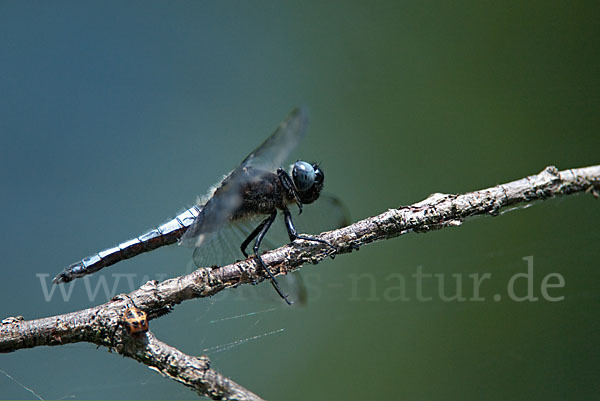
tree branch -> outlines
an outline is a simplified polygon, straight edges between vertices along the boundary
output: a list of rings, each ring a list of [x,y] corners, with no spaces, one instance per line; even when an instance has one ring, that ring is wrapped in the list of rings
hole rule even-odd
[[[211,369],[207,357],[191,357],[159,341],[149,332],[139,339],[130,336],[122,326],[121,317],[126,308],[134,306],[146,312],[150,320],[167,313],[177,304],[189,299],[211,296],[227,288],[266,279],[253,257],[224,267],[198,269],[190,274],[161,282],[150,281],[128,295],[121,295],[102,305],[68,314],[28,321],[13,318],[5,319],[0,327],[0,353],[43,345],[57,345],[85,341],[104,346],[141,362],[213,399],[259,400],[260,398]],[[460,195],[437,193],[414,205],[389,210],[379,215],[365,219],[343,228],[319,235],[338,248],[337,254],[348,253],[368,243],[399,236],[411,232],[421,233],[446,227],[459,226],[469,217],[479,215],[497,216],[503,208],[580,192],[590,192],[597,198],[600,193],[600,165],[560,171],[551,165],[538,174],[515,181],[485,189]],[[293,243],[263,254],[264,262],[274,274],[283,274],[297,269],[306,263],[315,264],[330,255],[330,249],[322,244],[298,240]]]

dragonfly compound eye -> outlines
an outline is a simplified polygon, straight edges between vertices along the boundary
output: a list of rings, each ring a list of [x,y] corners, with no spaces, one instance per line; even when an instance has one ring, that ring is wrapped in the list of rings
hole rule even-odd
[[[297,161],[294,165],[292,171],[292,175],[294,183],[299,191],[301,192],[309,190],[314,184],[316,175],[314,167],[310,164],[306,162],[302,161]]]

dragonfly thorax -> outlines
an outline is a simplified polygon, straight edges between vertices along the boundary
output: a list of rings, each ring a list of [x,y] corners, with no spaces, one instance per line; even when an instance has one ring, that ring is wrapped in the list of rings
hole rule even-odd
[[[239,206],[232,214],[232,220],[236,220],[259,214],[267,215],[279,209],[285,209],[287,205],[294,201],[294,195],[286,190],[277,174],[264,171],[259,171],[249,168],[244,171],[244,174],[252,175],[253,179],[247,179],[239,190],[240,194]]]

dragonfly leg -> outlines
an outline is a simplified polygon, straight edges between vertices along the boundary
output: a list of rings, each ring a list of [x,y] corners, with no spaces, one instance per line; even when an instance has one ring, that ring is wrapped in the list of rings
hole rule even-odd
[[[292,242],[296,239],[300,239],[304,240],[317,242],[322,243],[328,246],[334,250],[334,253],[330,256],[334,257],[336,252],[337,252],[337,248],[328,241],[311,236],[306,235],[298,234],[293,222],[290,210],[286,209],[283,211],[285,219],[285,222],[289,237]]]
[[[247,259],[249,256],[246,251],[247,247],[252,240],[257,237],[257,236],[267,223],[270,217],[261,222],[248,236],[242,243],[240,247],[241,250],[243,254]]]
[[[292,303],[283,292],[279,286],[278,282],[274,276],[267,267],[262,259],[259,254],[260,245],[264,237],[271,226],[277,215],[277,211],[274,211],[271,215],[264,220],[250,236],[251,238],[255,232],[258,231],[256,235],[256,241],[253,248],[255,256],[258,262],[262,269],[266,272],[270,279],[271,283],[281,298],[285,300],[288,305],[291,305]]]

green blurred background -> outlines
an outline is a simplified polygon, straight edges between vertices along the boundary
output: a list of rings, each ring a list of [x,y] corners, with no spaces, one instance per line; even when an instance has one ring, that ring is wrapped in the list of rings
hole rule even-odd
[[[461,193],[532,175],[551,163],[561,169],[599,164],[600,92],[600,6],[598,2],[214,2],[40,2],[0,1],[0,170],[2,221],[0,315],[36,318],[77,310],[107,301],[102,287],[92,300],[80,279],[66,302],[58,289],[47,302],[42,287],[66,265],[163,222],[191,203],[268,135],[295,105],[306,104],[312,113],[309,135],[292,157],[323,161],[327,190],[345,199],[355,220],[418,201],[435,192]],[[599,313],[599,202],[581,194],[542,203],[497,217],[471,220],[458,228],[389,240],[302,270],[310,293],[306,306],[285,307],[267,283],[180,305],[173,313],[150,323],[157,337],[191,355],[209,354],[216,369],[269,400],[460,399],[597,399],[600,390]],[[0,356],[0,369],[47,399],[191,399],[195,394],[143,366],[85,343],[27,350]],[[129,292],[125,277],[113,288],[117,274],[130,274],[136,287],[145,280],[179,276],[190,268],[190,250],[170,246],[119,264],[90,279],[92,291],[104,275],[110,291]],[[471,274],[491,274],[479,291],[486,301],[444,302],[438,294],[438,280],[428,279],[422,291],[433,300],[418,302],[413,276],[419,267],[427,274],[444,274],[447,295],[456,292],[454,274],[462,277],[463,296],[472,297]],[[528,267],[522,257],[534,257],[533,285],[538,302],[516,302],[507,298],[507,282]],[[565,296],[561,302],[548,302],[540,296],[540,283],[550,272],[562,275],[566,286],[549,290],[551,296]],[[0,397],[18,399],[34,396],[0,372]],[[399,274],[406,278],[406,301],[388,299]],[[519,280],[518,293],[526,291],[524,280]]]

